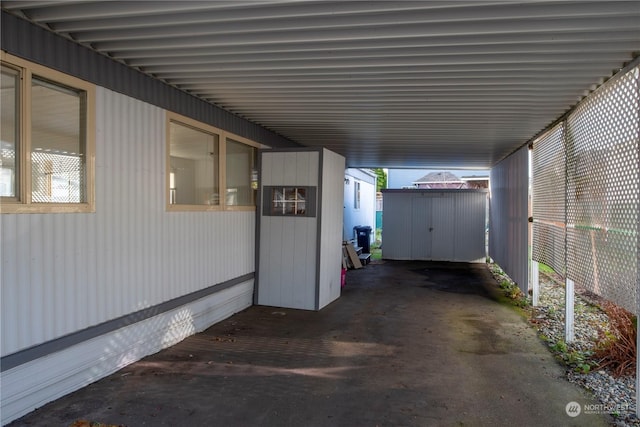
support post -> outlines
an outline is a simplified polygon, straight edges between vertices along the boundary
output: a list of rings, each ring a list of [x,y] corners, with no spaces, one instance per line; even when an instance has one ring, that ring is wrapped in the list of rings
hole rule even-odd
[[[574,328],[574,282],[570,279],[566,279],[565,286],[565,342],[568,343],[574,341],[575,337]]]
[[[539,306],[539,262],[532,260],[532,306]]]

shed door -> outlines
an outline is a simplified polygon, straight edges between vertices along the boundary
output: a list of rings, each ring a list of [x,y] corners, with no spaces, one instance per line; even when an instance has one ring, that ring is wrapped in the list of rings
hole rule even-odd
[[[432,250],[431,238],[432,228],[432,220],[431,209],[432,203],[430,197],[417,197],[412,199],[411,232],[411,259],[422,260],[431,260]]]
[[[440,196],[416,197],[412,199],[412,215],[411,258],[418,260],[449,260],[454,259],[454,216],[455,202],[453,197],[444,194]]]

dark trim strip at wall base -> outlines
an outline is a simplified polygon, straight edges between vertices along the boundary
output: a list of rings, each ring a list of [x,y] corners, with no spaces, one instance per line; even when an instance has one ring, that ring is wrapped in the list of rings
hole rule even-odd
[[[234,286],[254,279],[256,273],[249,273],[244,275],[174,299],[160,304],[125,315],[120,317],[61,337],[17,352],[0,358],[0,371],[3,372],[37,359],[63,350],[86,341],[145,320],[157,315],[161,314]]]

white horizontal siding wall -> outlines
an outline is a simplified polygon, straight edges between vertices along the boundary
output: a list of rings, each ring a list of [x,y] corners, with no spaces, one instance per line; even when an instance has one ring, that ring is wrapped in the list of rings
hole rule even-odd
[[[165,212],[165,161],[166,127],[164,110],[105,89],[98,87],[96,107],[96,212],[87,214],[4,214],[0,215],[2,301],[1,352],[5,356],[66,335],[254,272],[255,212]],[[251,305],[249,294],[235,309]],[[2,394],[11,393],[2,381]],[[3,397],[3,423],[6,414]]]

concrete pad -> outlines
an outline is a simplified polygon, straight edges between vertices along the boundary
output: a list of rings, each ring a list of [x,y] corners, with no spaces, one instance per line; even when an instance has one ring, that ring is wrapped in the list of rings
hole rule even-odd
[[[607,416],[582,413],[576,417],[567,416],[566,405],[575,401],[581,406],[595,402],[582,389],[564,380],[563,370],[523,318],[511,307],[495,302],[497,286],[485,264],[440,263],[390,261],[370,264],[360,270],[349,270],[342,297],[320,312],[254,306],[169,349],[146,358],[102,380],[31,413],[10,425],[65,426],[81,419],[126,426],[391,426],[607,426],[611,421]]]

